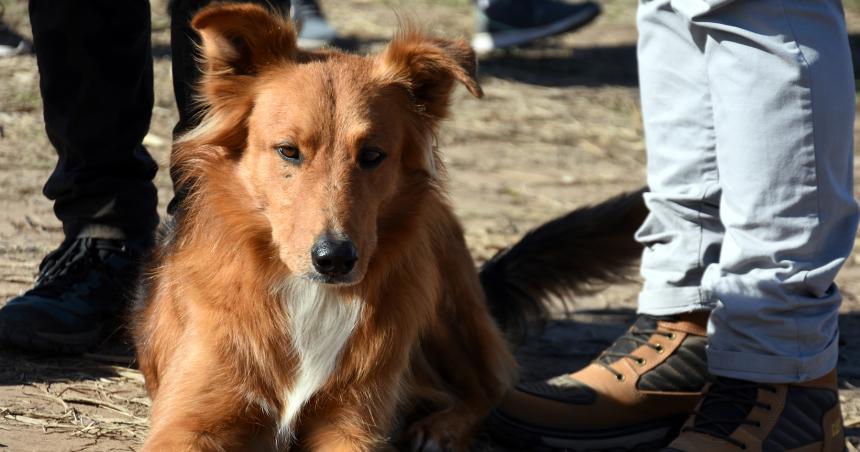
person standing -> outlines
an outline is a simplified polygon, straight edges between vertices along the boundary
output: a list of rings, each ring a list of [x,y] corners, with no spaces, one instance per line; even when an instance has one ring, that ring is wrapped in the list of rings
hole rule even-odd
[[[92,349],[119,328],[137,279],[139,262],[153,244],[155,229],[158,223],[156,188],[152,182],[158,167],[141,142],[149,129],[153,100],[153,65],[151,43],[150,7],[149,0],[91,0],[83,2],[71,0],[29,0],[29,8],[47,135],[58,155],[57,164],[44,186],[43,194],[54,203],[54,212],[63,225],[64,241],[42,260],[34,287],[0,307],[0,343],[22,350],[55,353],[81,353]],[[190,27],[191,16],[211,0],[173,0],[168,4],[171,15],[171,42],[174,89],[180,118],[173,133],[180,134],[195,125],[194,85],[200,74],[194,56],[198,36]],[[289,14],[290,0],[282,0],[274,6]],[[170,207],[172,211],[178,203],[175,198]]]
[[[640,269],[644,279],[636,323],[586,368],[547,380],[518,385],[493,416],[494,432],[513,442],[561,449],[592,450],[670,445],[665,451],[707,452],[740,450],[841,452],[845,446],[837,387],[838,313],[841,297],[833,280],[853,248],[859,211],[853,195],[853,131],[855,111],[855,85],[843,11],[840,0],[644,0],[638,5],[638,59],[650,190],[644,197],[651,214],[636,235],[645,248]]]

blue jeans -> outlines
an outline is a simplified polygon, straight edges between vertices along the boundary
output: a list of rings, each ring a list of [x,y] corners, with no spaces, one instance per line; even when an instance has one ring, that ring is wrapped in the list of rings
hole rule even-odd
[[[661,316],[710,309],[708,363],[712,374],[762,382],[784,383],[811,380],[835,368],[838,350],[838,308],[842,297],[833,281],[852,248],[858,224],[858,208],[853,196],[853,128],[855,107],[854,80],[842,8],[839,0],[645,0],[640,3],[637,19],[640,36],[638,48],[642,106],[648,157],[648,182],[652,192],[645,197],[651,213],[636,238],[645,245],[641,269],[645,283],[639,299],[639,312]]]

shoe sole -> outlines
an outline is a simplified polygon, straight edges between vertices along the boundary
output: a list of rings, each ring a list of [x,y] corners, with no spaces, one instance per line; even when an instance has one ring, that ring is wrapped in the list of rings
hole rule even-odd
[[[588,24],[601,14],[601,10],[598,6],[583,11],[566,19],[543,26],[516,30],[496,32],[482,32],[476,33],[471,42],[473,48],[477,54],[485,54],[493,50],[520,45],[539,39],[567,32]]]
[[[493,437],[506,445],[515,447],[519,450],[584,452],[588,451],[623,452],[658,449],[666,446],[676,435],[686,417],[681,417],[664,420],[630,428],[577,433],[544,429],[522,423],[496,412],[487,423]]]
[[[77,334],[65,335],[35,332],[30,330],[5,328],[0,331],[0,342],[20,350],[31,352],[62,354],[81,354],[89,351],[102,339],[102,328],[95,330]]]
[[[27,42],[22,40],[18,45],[14,47],[10,46],[4,46],[0,45],[0,58],[11,57],[31,53],[32,48]]]
[[[314,50],[323,48],[332,45],[333,41],[331,40],[323,39],[307,38],[297,37],[297,43],[298,47],[308,50]]]

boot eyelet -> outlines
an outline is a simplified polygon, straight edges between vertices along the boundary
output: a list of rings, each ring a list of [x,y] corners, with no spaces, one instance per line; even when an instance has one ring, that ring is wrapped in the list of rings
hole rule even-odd
[[[747,449],[747,445],[745,444],[741,444],[739,447],[743,450],[746,450]]]
[[[647,361],[645,358],[640,358],[636,360],[637,364],[641,367],[646,365]]]
[[[620,374],[615,376],[616,380],[616,381],[621,382],[625,382],[626,380],[626,376],[622,374]]]
[[[664,347],[660,344],[656,344],[654,348],[657,353],[660,354],[664,353]]]
[[[761,428],[761,422],[757,421],[756,421],[754,425],[755,427],[760,428]]]
[[[666,337],[671,340],[673,340],[677,337],[676,333],[672,332],[669,332]]]
[[[763,408],[767,411],[771,411],[772,410],[772,406],[771,405],[767,405]]]

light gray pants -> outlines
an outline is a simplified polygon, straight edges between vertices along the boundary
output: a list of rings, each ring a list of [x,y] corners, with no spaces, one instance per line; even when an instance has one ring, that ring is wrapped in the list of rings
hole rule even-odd
[[[836,367],[838,349],[838,309],[841,299],[833,280],[852,248],[858,221],[858,209],[852,193],[853,165],[854,80],[841,3],[837,0],[645,0],[640,3],[637,18],[640,36],[638,49],[642,104],[648,158],[648,182],[652,191],[645,198],[651,214],[636,236],[645,246],[641,270],[645,283],[639,299],[640,313],[667,315],[706,309],[711,310],[708,357],[712,374],[762,382],[795,382],[818,378]]]

